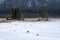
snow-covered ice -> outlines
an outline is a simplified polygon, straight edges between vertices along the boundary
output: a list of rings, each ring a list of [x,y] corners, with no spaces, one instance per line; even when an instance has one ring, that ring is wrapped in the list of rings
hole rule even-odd
[[[51,22],[53,21],[49,22],[51,21],[47,22],[49,21],[45,22],[42,21],[38,22],[21,22],[15,21],[17,22],[4,23],[0,23],[0,40],[60,40],[60,21],[58,19],[57,21],[55,20],[56,21]],[[29,31],[29,33],[26,32]],[[53,19],[52,18],[52,20],[53,20]],[[38,35],[38,36],[37,37],[37,35]]]

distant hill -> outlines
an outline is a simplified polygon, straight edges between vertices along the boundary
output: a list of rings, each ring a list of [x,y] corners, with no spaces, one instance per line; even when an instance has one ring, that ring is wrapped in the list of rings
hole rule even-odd
[[[60,0],[4,0],[0,2],[0,8],[11,8],[15,7],[27,9],[27,8],[36,9],[43,8],[44,5],[46,8],[54,8],[52,7],[56,8],[60,8]]]

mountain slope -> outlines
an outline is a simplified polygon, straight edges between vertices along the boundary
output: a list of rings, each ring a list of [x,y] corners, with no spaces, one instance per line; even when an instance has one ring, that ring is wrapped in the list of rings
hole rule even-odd
[[[25,8],[39,8],[44,6],[48,8],[53,7],[60,7],[60,0],[1,0],[0,3],[0,8],[5,8],[3,7],[8,8],[12,7]]]

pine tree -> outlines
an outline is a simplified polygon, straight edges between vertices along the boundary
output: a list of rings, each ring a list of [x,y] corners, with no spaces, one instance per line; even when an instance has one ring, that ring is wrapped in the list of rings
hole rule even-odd
[[[42,9],[41,13],[41,17],[44,18],[45,18],[46,14],[46,9]]]
[[[46,18],[46,22],[48,19],[47,11],[44,7],[44,9],[42,9],[41,13],[41,17],[44,18]]]
[[[21,12],[18,8],[14,8],[13,10],[12,8],[12,19],[15,19],[20,20],[21,18]]]

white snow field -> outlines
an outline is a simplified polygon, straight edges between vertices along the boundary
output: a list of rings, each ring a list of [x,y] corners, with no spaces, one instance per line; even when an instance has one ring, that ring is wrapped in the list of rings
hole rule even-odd
[[[60,40],[60,20],[59,19],[57,20],[52,21],[54,22],[50,21],[48,21],[44,22],[46,21],[34,22],[23,22],[19,21],[21,22],[15,21],[17,22],[4,23],[0,23],[0,40]],[[52,20],[53,20],[53,19],[52,18]]]

